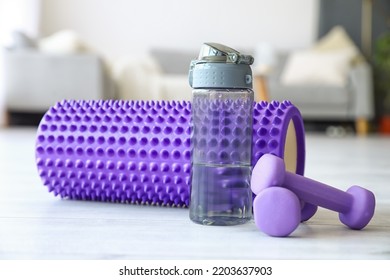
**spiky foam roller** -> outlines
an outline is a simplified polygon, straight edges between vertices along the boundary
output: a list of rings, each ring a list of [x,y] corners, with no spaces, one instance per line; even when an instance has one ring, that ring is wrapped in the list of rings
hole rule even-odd
[[[191,143],[190,138],[191,102],[182,101],[62,101],[50,108],[43,118],[38,128],[36,143],[36,161],[39,174],[48,190],[63,198],[143,204],[151,204],[184,207],[189,206],[191,166]],[[285,159],[288,170],[302,175],[304,170],[305,150],[303,122],[299,110],[288,101],[279,102],[274,101],[270,103],[265,102],[255,103],[253,114],[253,135],[252,166],[264,153],[271,153]],[[223,133],[231,133],[227,139],[232,142],[239,142],[240,138],[234,135],[234,129],[225,129]],[[238,120],[230,120],[229,125],[235,124]]]

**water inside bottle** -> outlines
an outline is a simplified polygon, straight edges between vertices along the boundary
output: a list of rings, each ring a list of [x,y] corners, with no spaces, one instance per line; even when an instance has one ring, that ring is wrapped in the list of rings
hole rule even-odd
[[[192,179],[190,219],[197,223],[205,225],[234,225],[244,223],[251,219],[252,215],[251,207],[252,203],[252,193],[250,187],[251,165],[238,165],[198,164],[193,164],[192,169]]]

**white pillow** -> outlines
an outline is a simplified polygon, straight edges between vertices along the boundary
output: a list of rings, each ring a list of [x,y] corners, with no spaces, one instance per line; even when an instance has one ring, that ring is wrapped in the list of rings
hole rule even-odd
[[[313,46],[313,50],[326,52],[339,50],[348,49],[353,52],[355,56],[359,56],[360,54],[358,47],[354,43],[344,28],[340,26],[335,26]]]
[[[69,54],[76,53],[85,52],[89,51],[89,47],[86,44],[78,35],[78,34],[73,31],[69,30],[62,30],[42,39],[38,42],[38,46],[41,51],[50,53],[65,54]]]
[[[296,52],[290,55],[281,76],[281,83],[285,85],[320,85],[343,86],[347,83],[348,73],[350,69],[351,61],[355,53],[349,49],[342,49],[344,50],[322,52],[310,50]]]

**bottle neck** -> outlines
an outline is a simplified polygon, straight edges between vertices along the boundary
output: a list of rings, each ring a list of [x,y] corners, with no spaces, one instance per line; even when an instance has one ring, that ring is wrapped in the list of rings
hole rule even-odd
[[[253,86],[252,81],[252,73],[251,69],[249,65],[241,64],[212,63],[201,63],[193,65],[192,66],[189,73],[189,82],[192,88],[197,89],[252,89]]]

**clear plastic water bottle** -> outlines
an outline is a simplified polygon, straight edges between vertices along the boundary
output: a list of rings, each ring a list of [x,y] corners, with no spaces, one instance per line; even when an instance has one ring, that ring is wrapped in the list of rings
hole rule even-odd
[[[250,187],[251,166],[253,106],[254,94],[252,88],[252,74],[250,66],[253,62],[253,57],[249,55],[244,55],[235,50],[223,45],[214,43],[205,43],[202,48],[198,59],[191,62],[189,77],[190,84],[193,89],[192,116],[192,134],[191,138],[193,146],[192,159],[190,215],[190,219],[196,223],[207,225],[233,225],[245,223],[252,218],[252,193]]]

